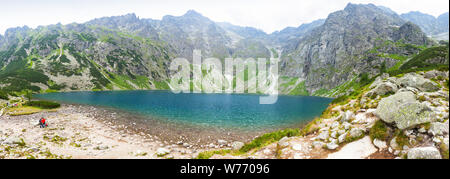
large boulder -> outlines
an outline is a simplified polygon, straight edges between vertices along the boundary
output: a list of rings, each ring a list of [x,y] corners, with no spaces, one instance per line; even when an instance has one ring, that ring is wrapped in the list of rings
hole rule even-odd
[[[445,72],[434,70],[430,71],[429,71],[424,74],[424,77],[430,79],[440,76],[444,77],[447,76],[448,76]]]
[[[398,88],[396,84],[389,82],[384,82],[380,83],[371,90],[365,94],[366,97],[370,97],[376,95],[381,95],[379,96],[385,95],[390,93],[394,93],[398,91]]]
[[[350,121],[354,116],[354,113],[351,111],[349,110],[345,112],[342,117],[341,120],[342,123]]]
[[[327,148],[327,149],[334,150],[340,146],[337,144],[337,140],[336,139],[332,139],[329,143],[326,144]]]
[[[156,155],[160,157],[163,156],[164,156],[170,153],[172,151],[170,149],[164,148],[158,148],[156,152]]]
[[[407,156],[408,159],[440,159],[442,158],[438,149],[434,147],[417,147],[419,148],[414,148],[409,150]]]
[[[396,141],[397,137],[395,137],[391,140],[390,145],[390,147],[397,150],[402,148],[404,146],[399,146],[397,142]]]
[[[237,142],[233,142],[232,145],[231,144],[233,150],[238,150],[242,148],[245,144],[243,142],[235,141]]]
[[[329,136],[329,131],[327,130],[325,130],[321,132],[316,138],[322,140],[326,140]]]
[[[431,121],[433,116],[433,112],[425,105],[420,103],[416,100],[415,95],[411,92],[407,91],[405,92],[399,92],[396,94],[388,97],[381,100],[374,114],[382,120],[387,123],[395,123],[399,129],[403,130],[420,124],[426,123]]]
[[[389,77],[389,74],[385,73],[383,73],[383,74],[377,77],[374,81],[369,87],[371,89],[375,88],[377,86],[383,82],[383,80]]]
[[[285,136],[286,137],[284,137],[278,141],[278,145],[283,148],[289,146],[289,138]]]
[[[433,135],[444,135],[449,133],[449,127],[448,123],[433,122],[433,124],[432,122],[429,130],[429,133]]]
[[[359,128],[352,128],[349,133],[349,137],[355,139],[353,138],[358,138],[362,136],[363,134],[364,136],[365,131],[363,129]]]
[[[415,73],[407,73],[409,74],[405,74],[402,78],[398,79],[399,82],[401,86],[408,87],[413,87],[423,91],[431,92],[439,90],[439,88],[433,81],[426,79],[420,75]]]

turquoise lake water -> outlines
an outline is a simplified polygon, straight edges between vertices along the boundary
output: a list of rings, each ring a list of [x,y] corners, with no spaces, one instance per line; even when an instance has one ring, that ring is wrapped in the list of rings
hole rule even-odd
[[[69,104],[77,104],[88,105],[111,108],[136,114],[153,119],[171,122],[209,127],[235,128],[246,129],[267,129],[287,127],[311,121],[315,117],[320,116],[321,112],[328,106],[332,99],[328,98],[297,96],[279,96],[277,103],[270,105],[265,105],[259,104],[259,95],[235,94],[175,94],[169,91],[103,91],[101,92],[73,92],[41,94],[35,95],[35,98],[56,101]]]

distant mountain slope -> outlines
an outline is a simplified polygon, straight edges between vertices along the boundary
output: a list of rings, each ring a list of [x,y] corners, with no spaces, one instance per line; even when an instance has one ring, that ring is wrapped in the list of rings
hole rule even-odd
[[[191,59],[193,49],[202,50],[202,57],[216,57],[222,59],[227,57],[258,58],[280,57],[280,92],[284,94],[331,96],[339,95],[344,91],[342,86],[374,75],[384,70],[391,70],[397,68],[413,55],[433,44],[417,25],[407,22],[398,15],[385,8],[381,8],[371,4],[367,5],[348,4],[345,9],[330,14],[326,20],[318,20],[295,28],[291,27],[268,35],[260,30],[250,27],[242,27],[226,23],[217,23],[192,10],[181,16],[164,16],[162,20],[142,19],[133,14],[119,16],[98,18],[82,24],[77,24],[41,26],[35,29],[25,27],[8,29],[4,36],[0,36],[0,88],[4,91],[18,91],[29,89],[39,92],[81,90],[157,89],[168,89],[169,72],[168,66],[173,58],[180,57]],[[437,19],[445,19],[444,15]]]
[[[217,23],[193,10],[190,10],[182,16],[172,16],[168,15],[163,17],[162,20],[144,19],[139,19],[133,14],[129,14],[124,16],[108,17],[93,20],[86,23],[88,25],[100,26],[116,30],[129,32],[135,35],[156,40],[161,41],[167,44],[175,51],[178,56],[190,59],[192,58],[192,50],[197,49],[202,50],[202,55],[209,57],[214,57],[223,58],[232,56],[236,46],[240,40],[259,37],[264,38],[268,35],[259,30],[252,28],[248,28],[231,25],[232,24]],[[265,49],[257,49],[258,53],[265,50],[264,56],[270,56],[269,50]],[[259,47],[265,47],[261,43]],[[247,54],[248,57],[254,54]]]
[[[448,12],[441,15],[437,18],[433,16],[416,11],[412,12],[411,12],[404,14],[402,14],[401,17],[406,20],[418,25],[427,35],[432,36],[441,36],[445,37],[445,33],[447,37],[448,38],[438,39],[439,40],[448,40],[449,24],[448,25],[449,19]]]
[[[386,54],[397,54],[403,56],[407,56],[416,53],[420,50],[419,46],[428,46],[433,44],[420,29],[415,24],[407,23],[396,14],[386,13],[386,11],[371,4],[365,5],[348,4],[344,10],[335,12],[329,15],[324,24],[300,39],[294,49],[288,48],[283,54],[281,67],[284,75],[300,77],[306,80],[306,88],[312,93],[325,90],[332,89],[362,73],[375,74],[379,73],[380,68],[389,68],[393,66],[397,63],[397,59],[386,56]]]
[[[158,42],[117,31],[80,24],[72,24],[67,26],[57,25],[42,27],[34,30],[26,28],[12,30],[7,32],[6,36],[11,40],[15,37],[15,41],[8,44],[7,50],[2,52],[0,58],[0,83],[3,90],[10,91],[19,91],[23,89],[30,89],[35,91],[62,90],[90,90],[95,89],[100,90],[111,89],[155,89],[162,88],[158,85],[161,80],[167,79],[166,71],[169,58],[174,56],[167,46]]]
[[[316,20],[310,23],[300,25],[300,26],[295,28],[293,27],[288,27],[280,31],[277,31],[271,34],[270,35],[271,39],[275,41],[279,44],[284,44],[288,43],[293,42],[301,38],[307,33],[312,30],[324,24],[325,20],[323,19],[319,19],[321,20]]]

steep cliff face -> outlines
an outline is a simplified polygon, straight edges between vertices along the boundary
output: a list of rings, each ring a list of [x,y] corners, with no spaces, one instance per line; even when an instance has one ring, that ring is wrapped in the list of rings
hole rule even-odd
[[[314,30],[298,41],[296,48],[287,50],[283,55],[282,69],[284,74],[288,76],[297,76],[306,79],[306,88],[312,93],[322,89],[332,89],[343,83],[364,72],[371,74],[375,74],[379,71],[377,68],[383,65],[389,68],[396,64],[396,60],[377,55],[371,55],[370,50],[382,50],[386,53],[395,51],[404,53],[405,55],[417,53],[418,49],[414,50],[403,48],[407,44],[419,46],[433,44],[421,31],[418,27],[410,23],[406,23],[398,15],[387,13],[383,10],[371,4],[367,5],[360,5],[350,4],[343,10],[330,14],[323,25]],[[380,45],[384,45],[383,49]]]

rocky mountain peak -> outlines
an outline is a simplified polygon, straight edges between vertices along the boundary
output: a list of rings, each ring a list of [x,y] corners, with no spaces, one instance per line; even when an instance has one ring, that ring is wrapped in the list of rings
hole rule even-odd
[[[379,20],[380,20],[381,17],[387,24],[393,24],[400,25],[404,23],[404,20],[401,19],[401,17],[394,13],[392,13],[387,10],[383,8],[378,7],[373,4],[355,4],[349,3],[343,11],[346,13],[347,17],[350,17],[359,19],[364,21],[365,20],[374,20],[372,21]]]
[[[411,22],[408,22],[406,23],[400,27],[396,34],[394,38],[395,41],[402,39],[405,43],[416,44],[424,44],[429,45],[433,42],[430,40],[429,40],[427,36],[422,32],[420,27],[417,25]]]
[[[189,10],[182,16],[187,17],[203,17],[203,15],[196,11],[191,9],[192,10]]]
[[[378,7],[373,4],[358,4],[348,3],[346,7],[345,6],[344,11],[350,12],[354,11],[363,10],[374,9]]]
[[[118,16],[107,17],[97,18],[86,23],[87,25],[91,25],[104,26],[110,28],[118,28],[122,27],[122,28],[133,25],[134,24],[139,24],[143,22],[133,13],[129,13],[129,14]]]
[[[447,24],[448,24],[449,14],[449,12],[445,12],[447,13],[441,14],[438,18],[438,19],[447,20]]]
[[[397,14],[389,13],[382,9],[372,4],[350,4],[343,10],[338,11],[329,15],[324,24],[312,31],[302,39],[298,39],[293,48],[285,48],[285,57],[282,66],[285,67],[284,72],[287,76],[300,76],[306,79],[305,86],[313,91],[323,88],[331,89],[348,80],[352,77],[351,73],[360,74],[366,71],[360,69],[373,69],[372,66],[378,66],[383,63],[395,64],[394,61],[390,61],[380,58],[371,58],[370,63],[359,63],[360,58],[366,58],[367,51],[380,45],[376,43],[399,41],[399,43],[406,43],[419,46],[432,44],[431,42],[421,30],[419,27],[411,23],[407,23]],[[377,73],[375,71],[367,73]],[[356,68],[355,65],[361,65]]]
[[[418,11],[412,11],[401,15],[401,17],[407,21],[411,21],[413,23],[418,25],[426,34],[430,36],[437,35],[444,33],[448,33],[448,21],[449,23],[448,13],[445,13],[441,15],[437,18],[431,15],[422,13]]]
[[[208,22],[212,22],[210,19],[197,12],[194,10],[188,10],[185,14],[181,16],[177,16],[167,15],[163,17],[162,21],[175,21],[190,22],[199,21]]]
[[[437,18],[437,20],[441,28],[443,28],[443,30],[441,31],[448,32],[449,30],[449,13],[448,12],[441,15]]]
[[[19,27],[11,28],[7,29],[5,33],[5,37],[14,36],[18,33],[23,33],[28,31],[32,29],[27,26],[22,26],[24,27]]]

